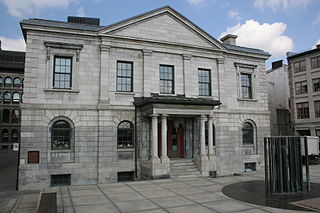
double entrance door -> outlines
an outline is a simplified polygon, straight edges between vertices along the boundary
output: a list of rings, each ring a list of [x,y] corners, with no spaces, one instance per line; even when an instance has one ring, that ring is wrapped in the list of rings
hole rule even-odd
[[[184,131],[184,127],[181,123],[177,125],[175,125],[174,120],[167,120],[167,153],[169,158],[184,158],[185,156],[185,144]],[[161,148],[161,146],[162,140],[161,142],[162,137],[161,132],[161,122],[158,126],[158,149],[159,155],[160,157],[162,152]]]

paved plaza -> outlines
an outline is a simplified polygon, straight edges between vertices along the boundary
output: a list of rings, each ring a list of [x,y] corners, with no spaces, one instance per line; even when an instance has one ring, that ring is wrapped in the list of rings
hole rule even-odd
[[[224,186],[237,182],[255,180],[262,180],[264,176],[263,172],[250,172],[243,173],[239,176],[234,176],[214,178],[191,177],[146,181],[127,182],[121,183],[91,185],[60,187],[53,187],[43,190],[46,192],[57,192],[58,212],[74,213],[96,213],[105,212],[109,213],[126,212],[131,212],[158,213],[165,212],[180,213],[178,212],[187,213],[217,212],[226,213],[233,212],[252,213],[275,212],[283,213],[284,212],[301,212],[254,205],[231,199],[223,194],[221,191]],[[35,212],[39,196],[35,194],[26,194],[19,196],[18,200],[15,204],[12,212]],[[320,183],[320,166],[311,166],[310,169],[312,175],[311,182]]]

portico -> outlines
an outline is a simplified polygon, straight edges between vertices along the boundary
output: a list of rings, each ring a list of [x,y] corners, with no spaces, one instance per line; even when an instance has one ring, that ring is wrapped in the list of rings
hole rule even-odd
[[[151,136],[148,144],[150,152],[149,156],[139,156],[140,159],[145,159],[141,161],[142,171],[144,166],[148,168],[147,170],[151,173],[150,178],[170,177],[170,159],[183,158],[192,158],[203,176],[207,176],[209,172],[215,170],[215,165],[213,141],[213,122],[212,109],[221,103],[216,100],[186,98],[184,97],[153,96],[146,98],[135,98],[135,105],[138,111],[137,116],[143,117],[146,122],[151,121],[150,127]],[[208,130],[207,141],[208,147],[206,150],[206,122],[208,122]],[[146,138],[148,133],[145,133]]]

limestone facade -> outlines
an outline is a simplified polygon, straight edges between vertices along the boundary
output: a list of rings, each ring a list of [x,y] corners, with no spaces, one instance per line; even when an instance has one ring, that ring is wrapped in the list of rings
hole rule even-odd
[[[245,170],[245,163],[254,163],[257,169],[263,168],[263,137],[270,134],[267,86],[267,79],[265,71],[265,61],[269,56],[265,51],[224,44],[213,38],[170,7],[164,7],[106,27],[33,19],[23,20],[21,24],[27,44],[26,53],[24,89],[24,102],[22,106],[21,149],[20,153],[19,186],[20,190],[32,189],[50,186],[54,175],[69,174],[71,185],[116,182],[122,172],[132,172],[134,179],[161,178],[170,177],[170,160],[174,157],[193,158],[203,176],[207,176],[213,172],[219,175],[228,175]],[[71,58],[72,75],[70,88],[60,89],[54,88],[54,61],[56,56]],[[65,121],[71,129],[69,148],[61,150],[52,148],[52,127],[58,121]],[[130,62],[132,66],[132,91],[117,91],[117,68],[119,62]],[[160,89],[159,65],[171,65],[174,70],[174,86],[172,94],[161,94]],[[130,121],[134,128],[133,146],[125,148],[118,146],[119,135],[118,128],[122,121]],[[210,96],[199,96],[198,69],[210,70]],[[243,145],[243,126],[248,121],[253,127],[253,144]],[[250,77],[250,98],[243,98],[241,88],[241,77],[244,72]],[[177,134],[184,145],[180,149],[178,157],[171,153],[178,150],[172,141],[172,134]],[[39,151],[39,162],[29,163],[28,155],[32,151]],[[150,102],[139,105],[135,98],[144,98]],[[152,102],[156,98],[170,100],[167,102]],[[209,122],[206,140],[205,122]],[[169,131],[176,131],[181,133],[173,133]]]

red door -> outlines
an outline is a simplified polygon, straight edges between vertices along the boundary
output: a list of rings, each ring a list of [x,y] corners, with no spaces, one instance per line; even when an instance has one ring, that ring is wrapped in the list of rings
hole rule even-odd
[[[181,158],[185,157],[184,137],[184,129],[182,123],[181,125],[180,123],[178,128],[174,127],[174,123],[173,120],[168,120],[168,157],[171,158]]]

